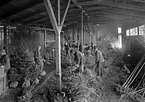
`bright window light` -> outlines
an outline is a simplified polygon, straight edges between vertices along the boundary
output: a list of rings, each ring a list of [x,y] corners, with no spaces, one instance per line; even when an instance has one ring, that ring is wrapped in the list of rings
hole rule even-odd
[[[122,28],[120,27],[118,27],[118,34],[121,34],[122,32]]]
[[[118,48],[122,48],[122,35],[119,35],[118,38],[118,43],[119,41],[118,45]]]
[[[128,30],[126,30],[126,36],[130,36],[130,31]]]
[[[141,25],[140,27],[139,25],[139,35],[144,35],[145,33],[145,25]]]
[[[130,36],[134,36],[138,35],[138,31],[137,27],[130,29]]]

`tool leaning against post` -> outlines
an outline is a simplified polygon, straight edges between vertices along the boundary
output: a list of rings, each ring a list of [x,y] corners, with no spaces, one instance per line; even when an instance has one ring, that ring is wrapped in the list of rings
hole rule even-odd
[[[144,87],[140,89],[136,90],[138,89],[136,88],[140,86],[136,85],[138,86],[134,89],[130,88],[130,87],[133,83],[133,81],[134,83],[137,77],[142,71],[145,66],[145,61],[144,63],[145,58],[145,54],[141,59],[137,65],[134,69],[132,73],[130,75],[126,81],[123,85],[119,87],[121,89],[119,90],[122,94],[120,99],[121,101],[122,97],[129,96],[133,99],[142,100],[141,102],[143,102],[145,99],[144,95],[145,91],[145,88]],[[144,77],[145,72],[142,76]],[[143,94],[143,95],[140,94],[144,93]]]
[[[135,74],[136,72],[137,74],[137,72],[140,67],[142,63],[145,58],[145,54],[141,59],[137,65],[134,69],[132,73],[130,75],[126,81],[123,85],[123,87],[125,87],[126,88],[129,84],[133,78]]]

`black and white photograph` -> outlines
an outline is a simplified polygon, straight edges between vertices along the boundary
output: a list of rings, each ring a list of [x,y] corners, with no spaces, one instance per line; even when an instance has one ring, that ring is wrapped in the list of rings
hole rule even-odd
[[[145,0],[0,0],[0,102],[145,102]]]

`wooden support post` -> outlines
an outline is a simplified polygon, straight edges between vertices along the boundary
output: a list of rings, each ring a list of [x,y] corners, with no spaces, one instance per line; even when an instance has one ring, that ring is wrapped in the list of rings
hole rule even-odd
[[[60,33],[59,31],[56,35],[56,64],[57,72],[59,76],[59,86],[60,92],[62,87],[61,82],[61,44],[59,43],[61,43],[60,39],[61,35],[60,37]]]
[[[5,25],[4,28],[4,45],[7,44],[7,29]]]
[[[83,27],[83,12],[85,11],[82,11],[81,14],[81,43],[82,49],[81,49],[83,53],[83,34],[84,36]]]
[[[44,30],[44,47],[46,47],[46,40],[47,30]]]
[[[50,0],[44,0],[45,6],[49,15],[49,17],[51,21],[52,25],[55,30],[56,36],[56,71],[59,76],[59,88],[61,92],[61,50],[60,46],[61,48],[60,43],[60,37],[61,27],[59,26],[58,25],[53,11]]]
[[[83,32],[84,28],[83,30],[84,26],[83,25],[83,12],[85,11],[82,11],[81,14],[81,43],[82,49],[81,49],[83,54],[84,50],[83,46],[84,46],[83,42],[84,38],[83,39],[84,35],[84,30]],[[84,62],[82,57],[81,61],[82,63],[81,68],[81,72],[85,71],[84,70],[84,65],[83,61]]]
[[[60,0],[58,0],[58,25],[60,25]]]
[[[62,46],[64,50],[64,31],[62,34]]]
[[[91,42],[92,38],[91,29],[90,18],[88,16],[88,22],[89,32],[90,38],[89,36],[90,43],[89,41],[89,46],[91,46],[91,44],[92,40]]]
[[[60,0],[58,0],[58,14],[59,18],[58,16],[58,21],[57,23],[56,18],[53,11],[50,0],[44,0],[44,3],[48,14],[51,21],[51,22],[56,34],[56,71],[59,76],[59,88],[61,92],[61,86],[62,88],[61,83],[61,43],[60,38],[61,36],[60,35],[63,25],[64,22],[65,21],[59,22],[60,20],[59,21],[60,17]],[[70,4],[70,2],[68,2],[68,5],[66,6],[68,6],[65,11],[65,13],[63,17],[64,17],[64,21],[65,20],[66,15],[68,11],[68,8]]]
[[[4,44],[6,52],[7,53],[8,53],[7,42],[7,26],[4,26]]]
[[[64,15],[62,19],[61,26],[63,26],[66,16],[66,15],[68,11],[68,9],[70,5],[71,0],[69,0],[65,11]]]

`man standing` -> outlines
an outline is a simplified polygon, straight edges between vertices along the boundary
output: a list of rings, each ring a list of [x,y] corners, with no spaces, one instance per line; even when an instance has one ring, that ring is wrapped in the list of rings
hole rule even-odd
[[[95,52],[95,58],[96,68],[95,68],[96,70],[98,67],[99,72],[99,76],[102,76],[103,72],[102,74],[103,70],[103,67],[104,59],[101,51],[96,47]]]
[[[42,72],[44,67],[44,62],[43,64],[44,60],[41,55],[41,46],[38,46],[37,50],[34,52],[34,60],[35,62],[39,67],[38,71],[39,69],[38,73],[40,70],[40,74]]]
[[[66,53],[66,55],[69,55],[69,46],[67,42],[64,44],[64,45]]]
[[[1,52],[0,65],[1,65],[0,68],[4,71],[5,75],[3,79],[3,84],[5,90],[8,86],[7,77],[7,73],[10,68],[10,61],[9,57],[6,53],[5,49],[2,49]]]

